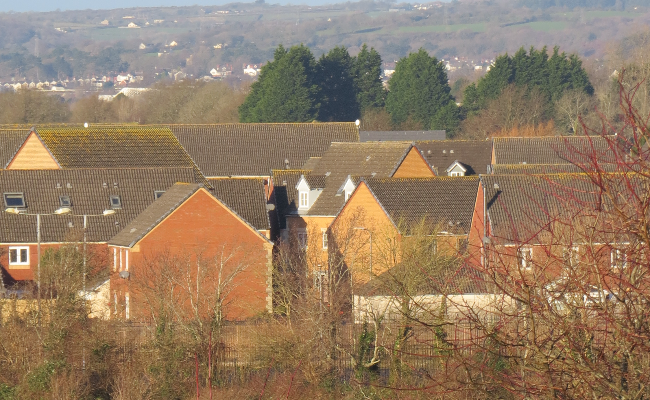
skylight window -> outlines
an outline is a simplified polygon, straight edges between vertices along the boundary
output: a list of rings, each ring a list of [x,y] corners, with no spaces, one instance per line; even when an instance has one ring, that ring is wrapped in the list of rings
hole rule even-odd
[[[121,209],[122,207],[121,199],[119,195],[112,195],[110,196],[110,200],[111,208],[114,209]]]
[[[60,207],[71,207],[71,200],[69,196],[65,195],[59,197],[60,201]]]
[[[155,191],[154,192],[154,196],[155,200],[159,199],[165,192],[166,191],[157,190]]]
[[[24,194],[22,193],[4,193],[4,197],[5,207],[10,208],[24,208],[26,207],[25,203]]]

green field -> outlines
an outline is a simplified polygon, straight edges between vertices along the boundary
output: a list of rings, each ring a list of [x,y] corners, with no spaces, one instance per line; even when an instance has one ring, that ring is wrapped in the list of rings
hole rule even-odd
[[[552,31],[562,30],[566,28],[566,22],[562,21],[537,21],[519,25],[512,26],[515,27],[528,27],[534,30],[547,32]]]
[[[476,23],[474,24],[465,24],[443,25],[414,26],[401,27],[397,29],[397,32],[414,33],[439,32],[454,32],[462,30],[467,30],[475,32],[484,32],[486,29],[486,23]]]
[[[139,29],[119,28],[97,28],[89,31],[89,36],[92,40],[103,41],[110,41],[130,39],[138,38],[143,36],[162,33],[169,34],[178,34],[188,32],[189,28],[143,28]]]

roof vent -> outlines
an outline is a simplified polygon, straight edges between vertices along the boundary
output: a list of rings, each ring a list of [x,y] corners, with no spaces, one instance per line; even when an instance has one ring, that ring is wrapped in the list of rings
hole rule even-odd
[[[370,160],[371,158],[371,157],[369,154],[366,158],[366,162]]]
[[[104,189],[107,189],[108,187],[107,183],[105,181],[102,185]]]
[[[453,154],[454,152],[454,150],[450,150],[450,154]]]
[[[136,228],[131,228],[130,231],[130,233],[134,233],[136,230]]]
[[[285,180],[282,181],[283,186],[286,186],[287,185],[287,181]]]
[[[57,189],[61,189],[62,187],[63,186],[59,183],[56,183],[56,187]]]
[[[325,176],[328,177],[330,176],[331,172],[329,171],[325,173]]]
[[[446,150],[443,150],[443,154],[446,154]]]
[[[498,191],[500,190],[500,187],[498,183],[494,183],[494,189]]]
[[[118,188],[119,187],[117,182],[114,182],[113,185],[114,188]]]
[[[119,277],[123,279],[127,279],[131,276],[130,275],[129,271],[123,271],[119,272]]]
[[[373,178],[375,177],[377,173],[376,172],[372,172],[371,175]]]
[[[72,189],[72,187],[71,183],[67,183],[66,186],[68,189]]]
[[[454,225],[453,221],[449,221],[448,224],[449,226],[453,226]]]
[[[289,160],[287,159],[284,160],[285,165],[285,169],[289,169]]]
[[[114,225],[115,223],[115,226],[119,226],[120,225],[119,221],[115,221]]]
[[[71,222],[68,222],[68,226],[69,228],[73,228],[74,227],[73,222],[69,221]]]
[[[431,150],[429,150],[428,149],[427,154],[431,154]]]

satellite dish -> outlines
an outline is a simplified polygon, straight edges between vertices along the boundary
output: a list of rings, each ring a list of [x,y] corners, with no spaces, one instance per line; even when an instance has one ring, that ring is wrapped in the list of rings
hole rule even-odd
[[[89,125],[86,121],[84,124],[84,128],[88,128]]]

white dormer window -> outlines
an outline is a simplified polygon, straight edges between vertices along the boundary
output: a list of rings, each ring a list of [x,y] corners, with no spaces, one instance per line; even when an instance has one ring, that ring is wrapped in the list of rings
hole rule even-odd
[[[464,176],[464,173],[459,171],[452,171],[454,172],[450,172],[449,176],[454,177]]]
[[[448,176],[453,177],[458,177],[465,176],[467,170],[460,162],[456,160],[455,162],[446,169]]]
[[[309,208],[309,192],[305,191],[301,191],[300,193],[299,191],[299,208]]]

